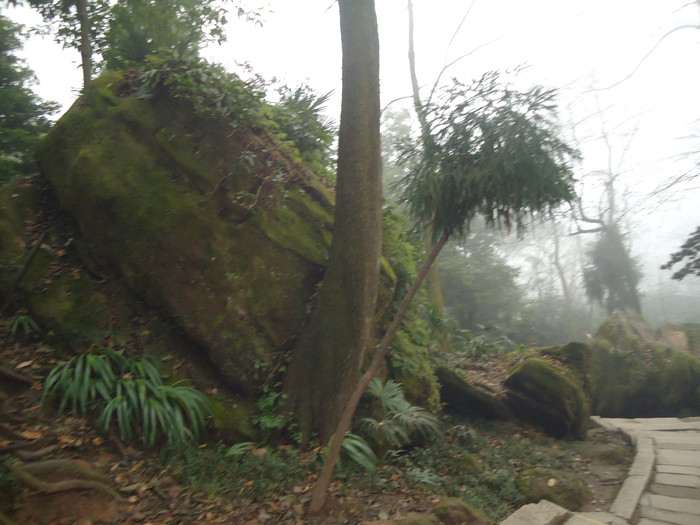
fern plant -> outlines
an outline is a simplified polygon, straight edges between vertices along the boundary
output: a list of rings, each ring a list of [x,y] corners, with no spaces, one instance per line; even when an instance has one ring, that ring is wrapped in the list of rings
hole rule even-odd
[[[21,328],[25,335],[27,335],[33,331],[39,332],[39,327],[31,316],[24,314],[17,314],[8,318],[6,323],[7,329],[12,339],[15,340],[20,328]]]
[[[360,422],[361,429],[373,440],[377,443],[387,442],[396,449],[408,445],[412,440],[411,436],[415,433],[428,437],[439,432],[439,422],[435,416],[421,407],[412,405],[405,399],[401,386],[393,380],[389,380],[384,384],[377,378],[373,378],[368,387],[367,392],[378,400],[381,406],[382,418],[378,420],[370,417],[363,418]]]
[[[164,384],[162,377],[154,364],[148,361],[135,361],[110,348],[106,348],[100,353],[92,353],[76,356],[51,370],[45,381],[42,404],[59,397],[58,411],[63,412],[69,405],[74,416],[85,416],[91,408],[100,411],[98,422],[104,431],[109,431],[115,421],[121,438],[128,441],[139,433],[143,444],[147,448],[154,447],[159,436],[176,443],[195,441],[205,427],[205,419],[210,413],[209,403],[204,394],[179,382],[172,385]]]

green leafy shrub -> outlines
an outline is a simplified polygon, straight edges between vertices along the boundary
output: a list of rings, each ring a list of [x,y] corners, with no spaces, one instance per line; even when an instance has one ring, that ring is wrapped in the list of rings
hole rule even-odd
[[[367,392],[379,401],[381,408],[381,419],[366,417],[360,421],[360,427],[373,441],[380,445],[386,442],[397,449],[409,444],[412,440],[412,434],[417,433],[425,437],[437,434],[439,430],[438,419],[432,414],[421,407],[411,405],[404,397],[401,385],[390,379],[384,384],[377,378],[373,378],[368,387]]]
[[[90,353],[77,356],[51,370],[45,382],[42,403],[46,404],[57,397],[59,401],[58,411],[63,412],[69,404],[74,415],[86,415],[91,408],[99,411],[99,425],[107,432],[115,421],[122,439],[131,441],[138,432],[145,447],[153,447],[159,437],[177,443],[197,440],[205,425],[205,419],[210,413],[209,402],[202,393],[180,382],[170,385],[163,383],[162,377],[154,364],[148,361],[135,361],[110,348],[106,348],[100,354]]]

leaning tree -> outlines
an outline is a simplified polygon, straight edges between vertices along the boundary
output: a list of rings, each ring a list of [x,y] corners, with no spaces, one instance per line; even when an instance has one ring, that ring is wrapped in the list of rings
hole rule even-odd
[[[310,513],[317,512],[323,506],[330,478],[345,435],[350,429],[353,416],[364,390],[381,366],[389,347],[430,267],[449,238],[466,234],[473,219],[481,215],[491,224],[504,226],[508,231],[512,226],[521,227],[527,216],[551,211],[564,202],[571,202],[575,197],[571,164],[578,156],[576,151],[559,138],[554,91],[536,87],[522,93],[501,82],[497,73],[488,73],[468,87],[456,80],[426,110],[432,140],[421,140],[404,152],[403,159],[410,168],[400,184],[402,198],[415,222],[426,229],[433,245],[416,279],[403,298],[395,317],[373,353],[369,366],[357,382],[346,404],[334,433],[312,496]]]

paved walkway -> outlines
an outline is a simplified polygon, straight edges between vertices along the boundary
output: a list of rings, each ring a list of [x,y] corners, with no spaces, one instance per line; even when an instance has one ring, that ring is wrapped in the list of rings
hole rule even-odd
[[[583,525],[587,524],[640,525],[700,525],[700,418],[683,418],[618,419],[593,417],[594,421],[606,428],[623,431],[635,446],[636,454],[628,476],[609,511],[605,513],[572,513],[547,501],[525,506],[505,520],[501,525]]]

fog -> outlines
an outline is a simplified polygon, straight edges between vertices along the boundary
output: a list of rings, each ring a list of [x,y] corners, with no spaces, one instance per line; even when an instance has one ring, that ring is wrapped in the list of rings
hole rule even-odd
[[[438,77],[443,85],[456,76],[465,83],[491,70],[524,69],[513,81],[524,88],[535,83],[559,89],[562,133],[582,151],[583,159],[575,170],[586,213],[599,214],[603,187],[600,174],[615,177],[619,224],[643,273],[639,288],[643,297],[642,309],[653,324],[665,321],[700,321],[700,278],[691,275],[681,282],[671,280],[672,272],[658,269],[700,223],[700,120],[700,2],[635,0],[564,2],[557,0],[478,0],[474,2],[415,0],[417,73],[426,97]],[[341,67],[337,4],[329,0],[275,1],[265,3],[262,28],[233,18],[228,26],[228,43],[203,50],[206,58],[223,63],[229,70],[246,74],[240,64],[248,61],[256,73],[295,86],[305,81],[319,93],[334,92],[326,111],[336,120],[339,113]],[[380,37],[382,102],[385,107],[410,109],[410,84],[407,57],[407,12],[405,2],[378,0],[377,7]],[[33,37],[25,46],[24,57],[40,79],[35,91],[43,98],[60,101],[65,111],[76,97],[81,83],[78,51],[62,49],[47,38]],[[533,231],[516,248],[510,238],[502,248],[521,269],[520,282],[530,282],[534,270],[525,263],[528,249],[548,255],[552,243]],[[577,225],[569,219],[562,219],[562,248],[580,254],[594,238],[593,234],[573,236]],[[31,26],[39,20],[29,9],[8,9],[9,16]],[[659,191],[686,174],[691,179]]]

